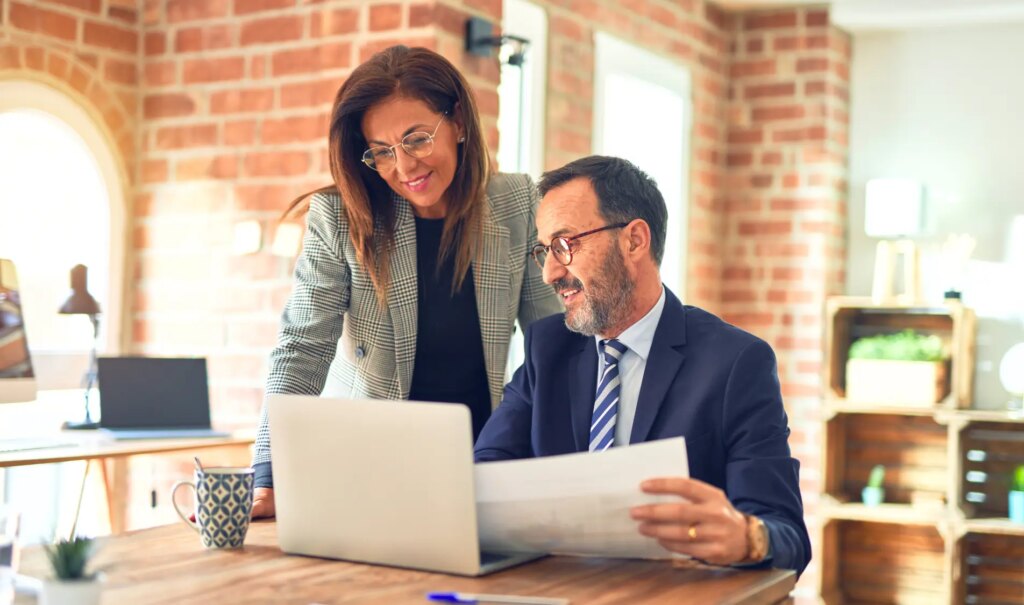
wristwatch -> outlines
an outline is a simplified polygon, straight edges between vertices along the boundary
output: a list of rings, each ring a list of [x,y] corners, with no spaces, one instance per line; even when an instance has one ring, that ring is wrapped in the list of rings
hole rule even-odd
[[[753,515],[746,514],[746,529],[748,548],[747,555],[741,563],[746,564],[760,563],[767,557],[769,550],[769,533],[767,527],[761,519]]]

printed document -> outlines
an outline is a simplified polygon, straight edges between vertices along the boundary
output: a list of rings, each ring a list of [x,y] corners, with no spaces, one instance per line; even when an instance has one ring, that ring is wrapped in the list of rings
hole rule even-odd
[[[658,477],[689,477],[685,440],[681,437],[604,450],[522,460],[475,464],[477,511],[482,550],[499,552],[538,552],[594,556],[640,558],[669,558],[673,556],[653,539],[639,534],[637,522],[630,517],[629,508],[640,504],[681,501],[678,496],[651,495],[643,493],[638,486],[646,479]]]

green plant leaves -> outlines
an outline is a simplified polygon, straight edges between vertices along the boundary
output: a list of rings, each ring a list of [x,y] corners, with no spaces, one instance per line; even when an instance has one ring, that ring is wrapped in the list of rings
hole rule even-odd
[[[944,361],[948,356],[943,349],[942,339],[935,335],[923,335],[908,329],[897,333],[883,334],[858,339],[851,345],[848,354],[848,358],[853,359],[920,361]]]
[[[93,538],[75,537],[69,540],[63,539],[52,545],[44,545],[44,549],[53,569],[55,577],[62,580],[75,580],[86,579],[85,569],[93,553],[95,545]]]

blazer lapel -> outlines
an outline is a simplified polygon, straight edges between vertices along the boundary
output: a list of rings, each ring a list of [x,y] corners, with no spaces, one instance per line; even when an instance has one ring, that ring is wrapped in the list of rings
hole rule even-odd
[[[685,325],[685,310],[679,300],[666,287],[666,302],[654,336],[645,369],[630,437],[630,444],[644,442],[648,438],[658,413],[665,400],[666,393],[676,377],[685,360],[683,349],[686,341]]]
[[[569,394],[574,441],[578,452],[588,451],[590,430],[592,419],[596,386],[598,361],[594,339],[590,337],[581,337],[582,343],[578,353],[569,361]]]
[[[388,295],[388,306],[394,331],[396,372],[402,399],[408,398],[410,390],[414,364],[418,321],[418,291],[415,223],[409,202],[394,194],[392,201],[396,207],[395,230],[395,244],[390,261],[391,283]]]
[[[509,336],[511,330],[509,308],[511,301],[511,289],[508,269],[509,247],[509,230],[494,221],[489,211],[484,216],[480,254],[473,262],[473,274],[477,307],[485,361],[492,398],[492,407],[496,407],[500,401],[500,394],[504,385],[505,365],[507,360]]]

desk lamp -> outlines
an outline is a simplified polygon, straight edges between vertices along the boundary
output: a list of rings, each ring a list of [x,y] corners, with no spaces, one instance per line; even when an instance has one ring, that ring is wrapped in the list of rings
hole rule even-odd
[[[924,206],[923,188],[920,183],[909,179],[886,179],[870,179],[866,185],[865,208],[865,233],[870,237],[881,238],[877,245],[872,294],[875,304],[893,303],[912,304],[920,302],[921,297],[919,249],[909,238],[920,233],[922,229]],[[896,267],[901,258],[903,267],[903,292],[896,292],[894,286]]]
[[[58,313],[65,314],[78,314],[87,315],[93,326],[93,338],[89,364],[87,371],[83,378],[85,411],[85,419],[81,422],[67,422],[63,425],[65,429],[93,429],[98,428],[98,424],[91,418],[89,406],[89,398],[97,376],[97,341],[99,333],[99,320],[100,308],[98,303],[92,295],[87,291],[87,267],[80,264],[71,269],[71,294],[60,308]]]

